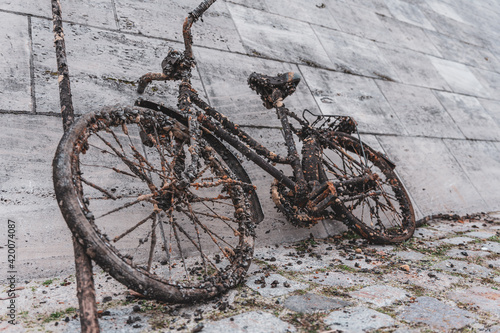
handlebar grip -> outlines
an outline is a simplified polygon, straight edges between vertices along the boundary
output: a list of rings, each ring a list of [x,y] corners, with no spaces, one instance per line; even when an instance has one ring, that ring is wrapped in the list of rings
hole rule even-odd
[[[216,0],[204,0],[201,4],[190,13],[192,16],[194,21],[198,20],[203,14]]]
[[[154,80],[158,80],[165,81],[170,79],[166,74],[162,73],[148,73],[144,75],[138,80],[138,84],[137,93],[142,94],[150,82]]]

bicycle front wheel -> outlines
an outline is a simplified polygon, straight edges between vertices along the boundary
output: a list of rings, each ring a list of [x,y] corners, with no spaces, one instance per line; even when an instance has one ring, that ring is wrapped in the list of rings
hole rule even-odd
[[[415,220],[414,213],[410,199],[403,185],[392,168],[382,155],[353,137],[342,132],[329,132],[320,139],[322,150],[322,170],[320,177],[333,182],[337,182],[363,176],[368,168],[376,177],[375,181],[357,187],[355,195],[348,195],[348,191],[339,197],[340,201],[337,205],[337,213],[338,217],[365,239],[375,243],[395,243],[404,241],[411,237],[415,229]]]
[[[67,223],[77,240],[84,245],[87,254],[107,272],[126,286],[148,297],[168,302],[185,303],[212,297],[240,283],[249,267],[253,252],[253,237],[252,210],[246,194],[248,184],[238,180],[220,155],[202,139],[198,143],[201,151],[199,157],[189,148],[190,138],[186,127],[164,114],[147,109],[112,107],[82,116],[61,139],[54,161],[54,183],[58,202]],[[198,173],[188,178],[185,171],[193,160],[198,160]]]

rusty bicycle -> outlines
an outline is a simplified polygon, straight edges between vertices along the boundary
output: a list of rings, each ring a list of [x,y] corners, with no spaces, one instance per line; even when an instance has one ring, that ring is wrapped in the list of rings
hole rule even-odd
[[[410,198],[394,170],[395,166],[386,156],[361,142],[354,119],[346,116],[316,116],[304,111],[301,117],[284,106],[284,99],[294,93],[300,81],[299,74],[284,73],[273,76],[252,73],[248,79],[249,86],[259,95],[267,109],[274,109],[281,123],[288,155],[282,156],[269,150],[203,100],[191,84],[191,72],[195,65],[192,47],[191,27],[216,0],[205,0],[189,14],[183,26],[185,52],[170,50],[162,63],[162,73],[148,73],[140,78],[138,90],[141,94],[152,80],[179,81],[178,108],[173,108],[140,99],[131,107],[114,106],[82,115],[60,141],[54,161],[54,181],[58,203],[70,228],[89,256],[121,283],[146,296],[169,302],[185,303],[212,297],[241,283],[252,260],[256,224],[264,218],[255,189],[235,152],[239,152],[275,179],[271,187],[272,200],[289,221],[298,227],[309,227],[323,220],[339,220],[371,242],[380,243],[402,242],[412,236],[415,228],[415,218]],[[290,174],[278,170],[277,165],[289,165]],[[296,146],[297,137],[302,143],[301,151]]]

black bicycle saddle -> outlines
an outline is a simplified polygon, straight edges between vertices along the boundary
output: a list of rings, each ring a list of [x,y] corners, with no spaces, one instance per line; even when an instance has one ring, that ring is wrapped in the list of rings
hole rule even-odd
[[[273,108],[273,101],[271,96],[276,88],[281,92],[281,98],[284,99],[295,92],[297,86],[301,79],[300,75],[294,72],[282,73],[275,76],[269,76],[253,72],[248,79],[248,83],[251,89],[257,92],[261,97],[264,102],[264,106],[269,109]]]

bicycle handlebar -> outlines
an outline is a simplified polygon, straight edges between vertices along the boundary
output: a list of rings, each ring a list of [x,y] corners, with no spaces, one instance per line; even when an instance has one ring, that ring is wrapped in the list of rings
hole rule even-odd
[[[183,29],[183,33],[185,48],[185,56],[190,59],[194,58],[193,57],[192,48],[192,36],[190,30],[192,26],[203,14],[216,0],[205,0],[200,3],[200,5],[193,10],[186,19],[184,23]]]

